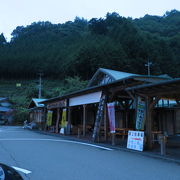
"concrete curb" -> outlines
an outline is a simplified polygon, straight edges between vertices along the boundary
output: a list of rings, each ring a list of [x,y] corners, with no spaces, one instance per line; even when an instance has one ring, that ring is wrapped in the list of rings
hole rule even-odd
[[[92,144],[97,145],[99,145],[116,150],[125,151],[123,152],[133,153],[143,156],[151,158],[163,160],[167,162],[175,163],[179,165],[180,165],[180,160],[172,158],[167,155],[165,156],[159,155],[161,154],[156,154],[152,152],[145,151],[141,152],[133,150],[132,150],[122,147],[113,146],[109,144],[101,143],[95,143],[91,141],[85,139],[81,139],[77,137],[66,136],[58,134],[51,133],[43,131],[37,130],[32,130],[28,129],[28,130],[41,134],[57,137],[62,138],[67,140],[83,142]]]

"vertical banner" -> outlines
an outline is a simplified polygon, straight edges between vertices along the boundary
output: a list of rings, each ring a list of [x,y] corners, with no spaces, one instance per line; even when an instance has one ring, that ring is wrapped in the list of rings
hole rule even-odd
[[[107,104],[108,114],[109,119],[110,131],[111,133],[115,133],[115,104],[113,103],[109,103]]]
[[[104,116],[103,117],[105,102],[106,104],[106,96],[104,95],[102,95],[100,100],[97,112],[96,117],[94,128],[92,137],[93,139],[93,141],[95,141],[98,135],[100,130],[101,122],[102,121]]]
[[[61,126],[63,129],[66,125],[66,109],[63,109],[62,115]]]
[[[47,126],[51,126],[52,124],[52,117],[53,111],[48,111],[47,116]]]
[[[136,129],[139,130],[144,130],[145,116],[145,101],[142,100],[141,97],[138,97],[137,102],[137,106],[136,121]]]
[[[67,125],[66,120],[66,114],[67,110],[65,109],[63,109],[62,115],[61,126],[60,133],[63,134],[64,134],[64,129],[66,126]]]

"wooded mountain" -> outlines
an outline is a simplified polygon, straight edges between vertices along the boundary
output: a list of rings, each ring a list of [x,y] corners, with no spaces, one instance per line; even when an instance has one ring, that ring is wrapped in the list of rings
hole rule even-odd
[[[39,71],[43,72],[45,76],[58,79],[63,79],[68,76],[78,76],[85,80],[90,79],[94,72],[100,67],[109,68],[133,73],[148,74],[145,65],[148,59],[153,62],[152,70],[152,74],[168,74],[171,76],[176,77],[180,76],[180,11],[173,10],[170,12],[166,12],[165,16],[154,16],[146,15],[142,18],[138,19],[125,18],[116,13],[107,13],[106,17],[98,19],[94,18],[89,21],[82,18],[76,17],[73,22],[69,21],[63,24],[53,24],[49,22],[35,22],[30,25],[25,27],[19,25],[12,33],[12,38],[10,42],[7,43],[2,33],[0,36],[0,78],[32,78],[36,77]]]

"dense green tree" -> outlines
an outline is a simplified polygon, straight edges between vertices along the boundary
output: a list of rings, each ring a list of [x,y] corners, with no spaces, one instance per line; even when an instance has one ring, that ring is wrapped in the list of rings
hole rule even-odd
[[[32,78],[36,77],[39,71],[43,71],[46,77],[54,78],[62,80],[69,76],[69,77],[78,76],[84,80],[90,79],[94,72],[100,67],[108,68],[135,73],[146,74],[146,69],[144,65],[149,58],[153,62],[152,71],[153,74],[168,74],[174,77],[179,76],[180,59],[180,33],[180,12],[176,10],[172,10],[163,16],[155,16],[145,15],[143,18],[137,19],[126,18],[122,17],[116,12],[108,13],[105,18],[94,18],[89,21],[82,18],[76,17],[74,21],[69,21],[62,24],[53,24],[50,22],[35,22],[25,27],[23,26],[18,26],[12,33],[12,40],[7,44],[3,34],[0,35],[0,76],[6,78]]]
[[[0,46],[6,44],[6,40],[2,32],[0,35]]]

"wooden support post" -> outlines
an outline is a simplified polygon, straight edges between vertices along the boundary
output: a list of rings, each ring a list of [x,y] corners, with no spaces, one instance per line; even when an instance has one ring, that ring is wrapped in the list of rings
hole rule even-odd
[[[43,130],[46,131],[47,125],[47,110],[45,106],[43,109]]]
[[[147,142],[147,147],[148,149],[152,149],[152,144],[153,146],[152,141],[152,109],[150,108],[150,104],[151,102],[149,97],[146,97],[146,128]]]
[[[126,100],[125,103],[125,128],[128,128],[128,122],[129,110],[130,106],[129,105],[129,100]]]
[[[115,138],[115,133],[113,133],[111,134],[112,138],[112,143],[113,147],[115,144],[115,140],[116,136]]]
[[[60,115],[60,111],[58,107],[57,111],[57,115],[56,124],[56,128],[55,132],[58,133],[59,131],[59,127]]]
[[[137,98],[129,91],[126,91],[130,97],[134,100]]]
[[[68,119],[67,130],[67,134],[69,134],[70,136],[71,132],[71,107],[68,107],[67,109],[68,111],[68,115],[67,113]]]
[[[88,105],[83,105],[83,136],[87,135],[86,134],[86,117],[87,119],[86,110],[86,106]]]
[[[80,136],[81,132],[79,131],[81,131],[79,127],[78,129],[78,133],[77,137],[80,138]]]
[[[107,141],[107,106],[105,102],[104,109],[104,141]]]

